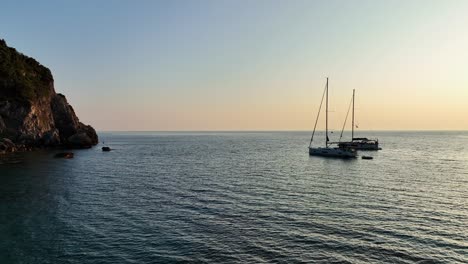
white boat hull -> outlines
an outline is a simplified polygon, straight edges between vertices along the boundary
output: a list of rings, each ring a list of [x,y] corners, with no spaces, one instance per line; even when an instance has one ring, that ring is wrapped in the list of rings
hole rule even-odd
[[[355,150],[350,149],[332,148],[313,148],[309,147],[309,155],[314,156],[332,157],[339,158],[356,158],[357,154]]]

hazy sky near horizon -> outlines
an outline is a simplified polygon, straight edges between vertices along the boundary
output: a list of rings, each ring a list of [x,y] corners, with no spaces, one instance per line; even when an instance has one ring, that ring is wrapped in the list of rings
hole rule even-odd
[[[11,46],[49,67],[54,75],[56,91],[65,94],[82,121],[102,130],[312,130],[326,77],[330,76],[330,128],[337,130],[341,128],[352,93],[356,88],[356,122],[362,130],[437,129],[468,129],[468,1],[459,0],[419,1],[348,0],[306,1],[228,1],[222,0],[194,1],[10,1],[2,1],[0,13],[0,36]]]

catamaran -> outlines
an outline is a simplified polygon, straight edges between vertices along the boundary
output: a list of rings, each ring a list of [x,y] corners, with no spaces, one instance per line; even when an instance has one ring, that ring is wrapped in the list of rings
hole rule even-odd
[[[318,112],[314,127],[309,146],[309,155],[314,156],[332,157],[341,158],[356,158],[356,150],[351,148],[343,147],[332,147],[333,143],[330,142],[328,135],[328,77],[327,79],[325,89],[322,98]],[[326,116],[325,121],[326,125],[325,136],[325,147],[312,147],[312,144],[317,125],[324,98],[326,96],[326,107],[325,114]]]
[[[354,137],[354,131],[355,123],[354,125],[355,115],[355,107],[354,109],[355,101],[355,91],[353,88],[352,105],[352,124],[351,137],[351,141],[345,142],[341,142],[342,135],[343,135],[344,128],[345,124],[343,127],[343,130],[341,131],[340,142],[337,143],[339,147],[345,149],[351,148],[357,150],[379,150],[382,148],[379,148],[379,143],[378,139],[370,139],[363,137]],[[348,114],[349,112],[349,107],[348,109]],[[346,125],[346,121],[345,119],[345,123]],[[347,115],[346,118],[347,120]]]

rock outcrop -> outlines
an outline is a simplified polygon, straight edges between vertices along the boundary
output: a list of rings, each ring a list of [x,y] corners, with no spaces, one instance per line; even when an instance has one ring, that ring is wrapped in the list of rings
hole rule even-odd
[[[43,66],[37,61],[18,52],[13,48],[7,46],[5,41],[0,39],[0,153],[34,148],[55,147],[87,148],[97,144],[98,140],[97,134],[93,128],[80,122],[72,107],[67,101],[64,95],[55,93],[53,77],[49,69]]]

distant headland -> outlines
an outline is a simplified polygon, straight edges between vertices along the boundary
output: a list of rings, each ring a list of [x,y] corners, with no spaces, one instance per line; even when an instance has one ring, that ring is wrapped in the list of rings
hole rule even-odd
[[[88,148],[98,143],[98,137],[94,128],[80,122],[73,109],[68,103],[64,95],[56,93],[54,87],[54,81],[51,71],[32,58],[25,55],[8,46],[4,40],[0,38],[0,154],[10,152],[29,150],[37,148],[63,147],[74,148]]]

